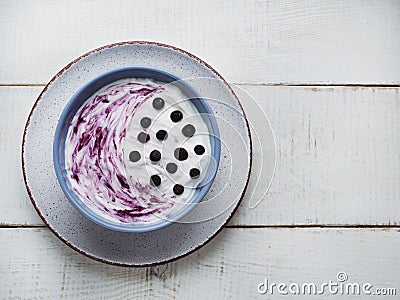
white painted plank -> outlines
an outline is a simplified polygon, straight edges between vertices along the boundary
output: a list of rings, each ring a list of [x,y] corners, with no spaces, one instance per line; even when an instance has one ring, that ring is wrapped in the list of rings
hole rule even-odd
[[[276,174],[269,192],[262,202],[252,210],[248,204],[257,202],[262,195],[267,183],[267,168],[263,172],[260,186],[255,186],[256,178],[252,176],[247,196],[231,222],[230,225],[254,225],[327,224],[340,225],[363,224],[399,224],[400,220],[399,184],[400,180],[400,101],[399,88],[324,88],[244,86],[245,90],[257,99],[269,117],[275,132],[277,147],[277,165]],[[1,87],[0,96],[2,100],[0,124],[0,162],[2,166],[0,185],[0,193],[6,196],[0,197],[0,224],[41,224],[25,192],[20,169],[20,145],[24,122],[33,103],[42,87]],[[267,125],[263,119],[259,119],[258,112],[237,87],[251,123],[261,132]],[[255,166],[260,162],[260,152],[255,150],[254,156]],[[254,195],[250,200],[251,191],[255,191]]]
[[[268,181],[266,168],[262,174],[260,186],[256,186],[256,177],[252,176],[248,192],[230,224],[237,225],[332,224],[336,225],[361,224],[398,224],[400,220],[399,184],[400,180],[400,97],[398,88],[323,88],[242,86],[234,88],[240,95],[251,123],[261,132],[266,126],[243,91],[249,92],[261,105],[269,117],[274,130],[277,144],[277,170],[270,191],[257,208],[250,209],[250,204],[259,201],[264,192]],[[0,126],[0,161],[2,168],[0,186],[0,193],[6,196],[0,197],[0,224],[41,224],[27,196],[20,171],[20,147],[24,124],[30,109],[42,87],[1,87],[0,92],[0,99],[2,99]],[[255,165],[259,163],[261,154],[258,150],[254,152]],[[264,146],[268,146],[269,140],[263,140]]]
[[[265,189],[265,184],[257,187],[252,200],[247,197],[230,224],[377,224],[399,224],[400,220],[400,96],[398,88],[316,88],[244,87],[244,90],[257,99],[269,118],[276,136],[276,174],[266,198],[253,210],[249,205],[261,197]],[[266,125],[253,117],[256,113],[248,98],[241,91],[241,98],[251,121],[262,133]],[[255,151],[255,165],[260,159],[260,153]],[[254,190],[255,177],[251,179],[250,191]],[[261,184],[268,180],[263,174]]]
[[[266,278],[271,282],[296,283],[300,285],[307,282],[319,285],[330,280],[337,282],[336,276],[338,272],[346,272],[348,276],[346,283],[371,283],[374,288],[397,288],[397,295],[400,291],[400,259],[398,255],[400,244],[400,234],[398,230],[362,229],[240,229],[226,228],[217,238],[200,250],[184,258],[170,264],[161,278],[153,275],[150,269],[133,269],[106,265],[92,260],[75,252],[62,243],[47,230],[43,229],[0,229],[0,297],[6,299],[150,299],[251,299],[259,296],[256,286]],[[326,289],[325,295],[315,295],[316,299],[325,299],[331,296]],[[274,299],[286,299],[289,295],[281,296],[275,290]],[[368,296],[373,299],[394,299],[399,296],[386,297]],[[296,296],[302,299],[310,299],[310,295]],[[161,274],[164,268],[160,268],[155,270]]]
[[[22,87],[13,87],[9,88],[0,88],[0,163],[1,167],[0,176],[0,203],[1,207],[0,214],[0,224],[4,223],[11,224],[17,223],[20,224],[41,224],[41,220],[35,212],[27,194],[23,180],[21,162],[21,149],[24,126],[34,102],[42,88]]]
[[[131,40],[148,40],[172,44],[187,50],[204,59],[218,70],[231,82],[248,83],[296,84],[329,83],[400,84],[400,2],[395,0],[389,1],[342,0],[333,2],[329,0],[275,1],[259,0],[234,1],[216,1],[210,0],[186,1],[180,0],[168,1],[158,0],[136,1],[76,1],[47,0],[38,2],[26,0],[20,1],[2,0],[0,7],[0,83],[45,83],[60,69],[73,59],[90,50],[109,43]]]

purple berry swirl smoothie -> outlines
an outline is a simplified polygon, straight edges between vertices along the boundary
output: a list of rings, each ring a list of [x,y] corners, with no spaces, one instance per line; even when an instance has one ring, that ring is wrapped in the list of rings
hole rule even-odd
[[[74,117],[69,127],[65,144],[65,161],[67,176],[72,188],[80,197],[84,204],[98,214],[112,221],[126,223],[138,222],[147,223],[155,222],[181,209],[193,195],[196,188],[204,183],[206,171],[210,163],[210,145],[209,132],[206,124],[191,101],[186,97],[178,87],[147,79],[129,78],[114,82],[102,88],[86,100]]]

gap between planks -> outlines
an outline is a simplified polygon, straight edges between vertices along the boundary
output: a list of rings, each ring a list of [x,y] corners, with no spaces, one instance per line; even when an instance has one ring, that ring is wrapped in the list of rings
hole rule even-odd
[[[344,84],[318,83],[302,84],[280,83],[239,83],[231,82],[227,84],[239,86],[256,86],[287,87],[347,87],[351,88],[355,87],[372,88],[396,88],[400,87],[400,84],[364,84],[360,83]],[[14,84],[0,83],[0,87],[44,87],[47,85],[44,83],[16,83]]]
[[[227,225],[223,227],[233,229],[237,228],[240,229],[264,229],[262,228],[271,229],[288,228],[293,229],[297,228],[301,229],[312,228],[324,228],[331,229],[329,228],[338,229],[364,229],[362,228],[371,229],[383,229],[388,228],[386,229],[400,228],[400,225],[382,224],[371,225],[361,224],[357,225],[357,224],[350,225],[342,224],[329,224],[325,225],[317,224],[300,224],[296,225]],[[30,225],[22,224],[0,224],[0,229],[19,229],[44,228],[48,227],[44,224]]]

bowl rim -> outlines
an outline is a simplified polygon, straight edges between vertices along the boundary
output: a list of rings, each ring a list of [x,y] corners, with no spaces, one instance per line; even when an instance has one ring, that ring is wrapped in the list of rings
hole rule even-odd
[[[115,69],[106,72],[99,75],[82,85],[74,94],[70,99],[64,108],[57,123],[53,143],[53,163],[57,179],[68,201],[84,216],[93,222],[99,225],[112,230],[123,232],[147,232],[163,228],[178,221],[190,212],[204,198],[211,187],[217,173],[220,161],[220,156],[221,146],[219,130],[214,114],[208,104],[189,83],[173,74],[163,70],[149,67],[139,66],[129,66]],[[60,147],[64,149],[65,143],[65,139],[61,140],[62,132],[67,118],[70,112],[76,105],[76,101],[80,100],[84,92],[100,81],[105,80],[112,75],[129,71],[157,73],[170,78],[171,82],[164,82],[167,84],[178,82],[193,95],[188,99],[196,99],[205,111],[200,114],[207,114],[212,131],[210,139],[214,141],[213,154],[216,164],[207,183],[200,187],[199,192],[194,194],[188,202],[184,205],[182,209],[173,214],[173,217],[169,219],[162,218],[157,222],[147,224],[143,223],[138,224],[130,223],[115,222],[103,217],[90,208],[81,200],[79,195],[68,187],[67,179],[64,175],[65,169],[61,168],[60,161]],[[150,78],[152,77],[135,75],[111,80],[102,84],[79,104],[78,109],[82,106],[85,101],[100,89],[105,86],[113,82],[126,78]],[[154,80],[162,82],[162,81],[152,78]]]

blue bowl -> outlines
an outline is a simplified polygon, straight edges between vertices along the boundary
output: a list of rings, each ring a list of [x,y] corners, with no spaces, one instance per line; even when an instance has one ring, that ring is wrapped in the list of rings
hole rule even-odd
[[[80,213],[90,220],[108,229],[125,232],[145,232],[159,229],[177,221],[192,210],[198,202],[202,200],[210,188],[216,175],[220,159],[220,147],[219,132],[216,120],[209,106],[188,83],[171,74],[161,70],[143,67],[128,67],[111,71],[96,78],[91,81],[78,90],[68,103],[62,113],[57,125],[53,145],[53,158],[56,175],[60,185],[63,191],[70,202]],[[160,219],[159,221],[147,224],[145,223],[123,223],[109,220],[98,214],[84,204],[80,197],[71,187],[65,168],[65,141],[69,126],[73,118],[83,103],[91,96],[105,85],[124,78],[149,78],[166,83],[172,83],[180,89],[190,99],[201,115],[207,126],[210,133],[211,154],[215,160],[215,165],[207,171],[207,182],[203,185],[197,188],[194,194],[181,211],[171,215],[166,219]]]

